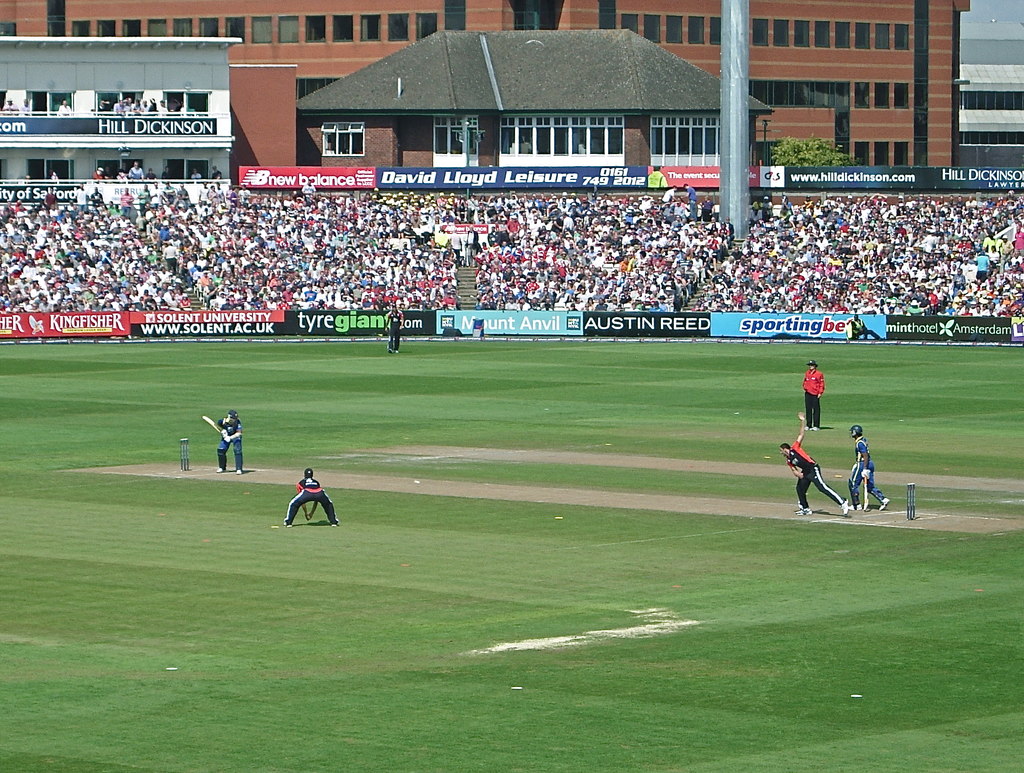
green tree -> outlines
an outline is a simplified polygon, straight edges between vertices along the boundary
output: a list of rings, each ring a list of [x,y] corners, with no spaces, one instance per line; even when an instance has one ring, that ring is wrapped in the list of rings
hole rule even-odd
[[[850,155],[839,150],[832,141],[821,138],[814,137],[806,139],[800,139],[792,137],[783,137],[773,146],[771,156],[772,164],[782,166],[850,166],[856,163]]]

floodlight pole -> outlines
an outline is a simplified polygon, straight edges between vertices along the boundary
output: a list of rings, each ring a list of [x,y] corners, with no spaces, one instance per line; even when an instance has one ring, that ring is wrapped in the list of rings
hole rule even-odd
[[[744,239],[748,231],[750,145],[749,79],[749,0],[722,0],[721,94],[720,111],[721,140],[720,161],[721,212],[732,223],[736,239]]]

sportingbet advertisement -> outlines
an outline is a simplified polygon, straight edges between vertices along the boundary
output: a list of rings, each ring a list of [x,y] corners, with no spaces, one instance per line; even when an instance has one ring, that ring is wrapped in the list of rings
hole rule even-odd
[[[848,324],[852,314],[749,314],[726,312],[712,312],[711,317],[711,335],[715,337],[758,339],[772,338],[787,339],[848,339]],[[869,330],[880,338],[886,338],[886,317],[882,315],[860,315],[861,319]]]

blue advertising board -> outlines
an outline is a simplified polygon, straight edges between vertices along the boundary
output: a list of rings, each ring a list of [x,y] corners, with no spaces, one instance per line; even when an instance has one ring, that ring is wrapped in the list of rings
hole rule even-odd
[[[711,335],[716,337],[769,338],[846,339],[848,323],[853,314],[787,314],[712,312],[711,317]],[[860,315],[861,319],[869,330],[880,338],[886,338],[886,317],[882,315]]]
[[[583,335],[583,312],[549,311],[512,311],[462,310],[437,312],[437,331],[453,329],[464,335],[472,335],[474,328],[474,320],[482,320],[484,335],[511,336],[555,336],[562,337]]]
[[[466,167],[462,168],[414,167],[377,167],[376,188],[383,189],[540,189],[544,188],[565,189],[621,188],[647,189],[649,167],[642,166],[580,167]]]
[[[217,136],[217,119],[206,116],[119,116],[113,115],[101,117],[25,117],[2,115],[0,119],[0,136],[81,135],[122,136]]]

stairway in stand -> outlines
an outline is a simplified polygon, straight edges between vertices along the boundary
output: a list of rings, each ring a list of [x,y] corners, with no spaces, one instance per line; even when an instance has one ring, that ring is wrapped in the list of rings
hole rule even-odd
[[[477,301],[476,280],[476,268],[469,266],[459,266],[457,270],[458,293],[460,308],[464,310],[475,309]]]

